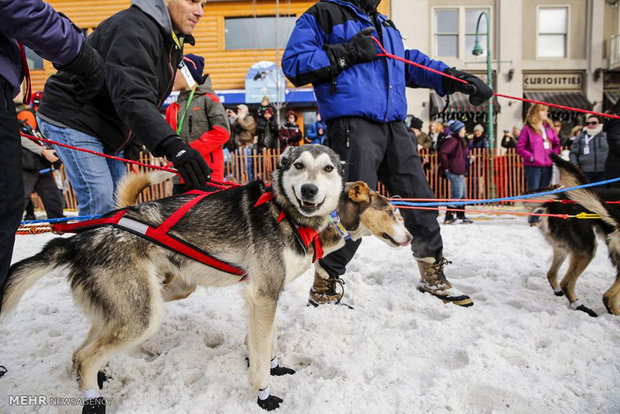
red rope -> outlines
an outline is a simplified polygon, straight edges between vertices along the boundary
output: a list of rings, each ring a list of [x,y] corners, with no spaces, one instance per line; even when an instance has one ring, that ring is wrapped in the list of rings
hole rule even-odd
[[[514,215],[529,216],[552,217],[560,218],[565,219],[571,218],[571,216],[567,214],[556,214],[538,213],[518,212],[495,210],[482,210],[460,209],[441,207],[429,207],[407,206],[398,206],[399,209],[409,209],[430,210],[434,210],[455,211],[459,212],[480,213],[503,214]]]
[[[147,168],[170,172],[180,176],[180,173],[175,169],[167,167],[173,164],[169,162],[165,167],[148,164],[102,153],[82,148],[60,143],[55,141],[26,134],[20,132],[21,135],[27,138],[75,150],[88,153],[102,157],[116,160],[133,165],[141,166]],[[238,184],[226,181],[220,181],[210,180],[209,185],[222,189],[226,189],[231,187],[238,186]],[[132,171],[135,171],[132,166]]]
[[[423,198],[406,198],[394,197],[389,199],[390,201],[425,202],[458,202],[463,201],[478,202],[482,204],[489,201],[485,199],[452,199],[444,198],[446,199]],[[563,204],[570,204],[577,203],[577,201],[565,199],[546,199],[542,200],[532,199],[521,199],[517,200],[495,201],[498,203],[523,203],[521,202],[530,203],[540,203],[555,202]],[[620,201],[604,201],[604,203],[609,204],[620,204]]]
[[[562,109],[594,115],[601,117],[620,119],[620,116],[581,109],[550,103],[512,96],[498,93],[493,93],[494,96],[526,102],[530,103],[539,104],[551,107]],[[377,44],[383,53],[377,55],[379,56],[391,58],[423,69],[457,81],[463,83],[468,84],[468,82],[464,80],[442,72],[392,54],[386,51],[378,39],[372,36],[373,39]]]

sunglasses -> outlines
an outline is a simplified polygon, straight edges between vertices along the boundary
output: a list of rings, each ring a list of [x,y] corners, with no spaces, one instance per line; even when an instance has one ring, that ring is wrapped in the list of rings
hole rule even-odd
[[[589,121],[591,122],[586,122],[586,125],[596,125],[600,122],[596,121]]]

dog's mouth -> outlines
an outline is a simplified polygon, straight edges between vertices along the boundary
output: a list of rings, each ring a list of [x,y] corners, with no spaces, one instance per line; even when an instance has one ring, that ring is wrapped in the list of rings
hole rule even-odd
[[[410,240],[405,241],[407,242],[400,243],[388,234],[384,232],[383,234],[382,232],[382,238],[386,240],[387,240],[388,244],[392,246],[393,247],[402,247],[407,246],[410,244]]]
[[[323,204],[325,200],[321,200],[323,201],[317,203],[305,200],[300,200],[300,199],[296,197],[302,211],[308,213],[314,212],[318,210]]]

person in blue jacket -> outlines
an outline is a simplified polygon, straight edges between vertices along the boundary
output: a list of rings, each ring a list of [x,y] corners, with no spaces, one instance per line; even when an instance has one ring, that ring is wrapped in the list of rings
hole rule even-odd
[[[316,114],[316,122],[312,123],[308,128],[306,136],[307,136],[307,143],[314,144],[325,144],[326,134],[327,130],[325,122],[321,120],[321,115],[318,111]]]
[[[30,48],[43,58],[51,61],[57,69],[70,72],[81,86],[84,93],[93,95],[104,85],[103,61],[100,55],[86,44],[80,30],[67,18],[58,14],[50,5],[40,0],[0,0],[0,90],[2,94],[0,101],[0,310],[7,275],[12,255],[15,234],[20,222],[24,205],[23,199],[24,191],[22,173],[21,143],[15,105],[12,99],[19,94],[21,82],[26,76],[26,84],[29,85],[24,45]],[[29,97],[24,97],[23,102],[29,102]]]
[[[347,181],[362,180],[375,188],[379,179],[385,185],[392,196],[398,195],[405,198],[435,198],[425,178],[414,142],[410,138],[405,125],[407,103],[405,93],[405,87],[421,87],[432,88],[441,96],[459,91],[468,94],[473,105],[482,105],[492,96],[492,91],[482,80],[470,74],[448,67],[445,63],[431,59],[418,50],[405,48],[402,37],[392,21],[376,10],[380,0],[321,0],[306,11],[297,21],[282,58],[282,68],[289,80],[296,86],[312,83],[320,112],[326,121],[329,132],[329,144],[341,157],[347,167]],[[473,300],[453,287],[444,275],[444,265],[449,262],[443,257],[443,247],[436,210],[403,210],[402,214],[407,228],[414,236],[412,250],[420,269],[419,290],[433,295],[444,301],[471,307]],[[336,292],[336,286],[359,245],[359,242],[349,242],[341,249],[320,260],[313,287],[310,292],[310,303],[314,305],[339,302],[343,294]],[[389,53],[461,79],[464,83],[397,60],[378,56],[379,50],[372,36],[378,39]]]

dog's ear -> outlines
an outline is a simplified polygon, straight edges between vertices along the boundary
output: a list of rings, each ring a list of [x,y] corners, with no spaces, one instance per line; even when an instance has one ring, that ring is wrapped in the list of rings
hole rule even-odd
[[[290,168],[291,162],[291,156],[293,151],[293,147],[290,146],[289,145],[281,155],[278,164],[278,169],[287,170]]]
[[[351,184],[348,189],[348,197],[355,202],[360,203],[370,203],[371,201],[370,194],[370,190],[368,186],[364,181],[358,181]]]

